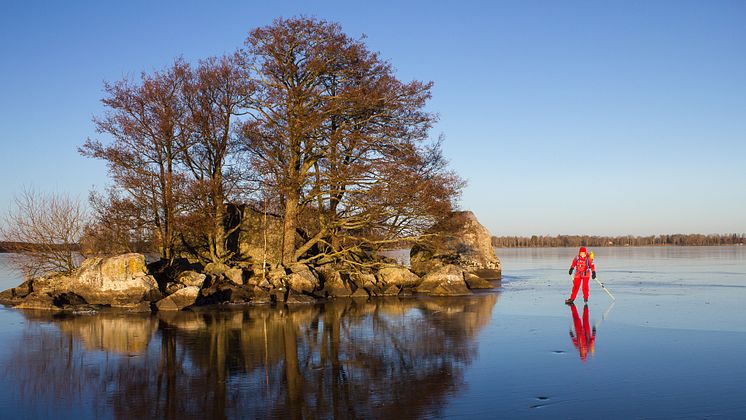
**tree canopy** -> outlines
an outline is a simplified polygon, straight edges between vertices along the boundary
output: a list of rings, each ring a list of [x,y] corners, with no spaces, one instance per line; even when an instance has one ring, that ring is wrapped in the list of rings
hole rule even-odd
[[[242,224],[232,219],[248,207],[271,213],[282,219],[281,262],[287,265],[297,262],[364,264],[371,251],[394,241],[413,240],[454,207],[464,182],[448,168],[441,150],[442,139],[432,141],[428,134],[437,116],[425,108],[431,96],[432,82],[398,80],[391,64],[367,48],[364,39],[350,38],[337,23],[306,17],[275,20],[272,24],[251,31],[242,48],[223,56],[204,59],[193,65],[179,59],[163,71],[142,74],[138,82],[126,79],[105,86],[105,114],[95,119],[99,132],[110,140],[88,139],[80,153],[107,161],[113,182],[108,206],[97,206],[100,221],[117,220],[117,230],[150,234],[165,261],[183,253],[217,263],[243,257],[228,245],[229,239]],[[128,242],[131,235],[109,235]],[[91,232],[102,232],[115,226],[101,226]]]

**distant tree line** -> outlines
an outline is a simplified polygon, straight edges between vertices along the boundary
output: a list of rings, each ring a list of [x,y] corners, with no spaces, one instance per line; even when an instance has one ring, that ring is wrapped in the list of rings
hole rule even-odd
[[[578,235],[538,236],[525,237],[511,236],[492,237],[492,246],[506,248],[549,247],[604,246],[701,246],[728,245],[737,245],[746,243],[746,234],[664,234],[660,235],[640,236],[600,236]]]

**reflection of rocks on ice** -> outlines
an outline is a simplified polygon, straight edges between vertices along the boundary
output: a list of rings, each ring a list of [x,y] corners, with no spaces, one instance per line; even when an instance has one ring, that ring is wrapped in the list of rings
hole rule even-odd
[[[93,399],[96,412],[103,416],[149,418],[172,409],[182,413],[210,413],[220,417],[290,417],[307,412],[319,417],[332,417],[340,413],[355,413],[353,417],[374,418],[404,417],[413,418],[437,416],[446,400],[463,381],[464,370],[477,356],[477,334],[489,321],[499,294],[493,293],[459,298],[384,298],[367,300],[339,299],[320,305],[274,307],[262,306],[245,309],[165,312],[154,314],[102,314],[56,318],[47,312],[37,316],[22,312],[32,324],[30,337],[0,359],[0,364],[24,367],[10,370],[5,380],[41,391],[34,394],[34,404],[50,396],[67,400]],[[121,354],[146,353],[148,357],[89,357],[91,349]]]
[[[144,353],[157,328],[157,321],[148,315],[133,315],[100,314],[93,316],[84,316],[65,318],[55,323],[61,331],[70,334],[81,341],[87,350],[103,350],[121,354],[137,354]]]

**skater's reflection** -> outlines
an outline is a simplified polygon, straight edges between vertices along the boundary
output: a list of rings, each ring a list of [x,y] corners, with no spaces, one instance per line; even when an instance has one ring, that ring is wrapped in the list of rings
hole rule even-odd
[[[574,330],[568,331],[574,345],[578,351],[582,361],[586,361],[589,353],[593,356],[595,351],[596,326],[591,327],[589,320],[589,310],[588,305],[584,305],[583,312],[582,323],[579,315],[576,306],[571,303],[570,307],[573,320]]]

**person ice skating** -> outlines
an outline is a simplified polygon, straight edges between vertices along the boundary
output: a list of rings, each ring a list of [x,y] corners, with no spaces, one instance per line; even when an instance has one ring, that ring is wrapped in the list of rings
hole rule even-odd
[[[595,265],[593,260],[588,255],[585,247],[581,247],[579,250],[579,254],[574,258],[568,273],[572,275],[575,269],[575,275],[573,281],[573,288],[570,298],[565,301],[566,304],[573,304],[582,282],[582,289],[585,303],[587,302],[589,297],[589,279],[591,278],[596,279]]]
[[[589,316],[589,310],[587,305],[584,306],[583,312],[582,323],[575,305],[570,304],[575,333],[571,329],[569,334],[574,345],[578,351],[582,361],[586,361],[589,351],[592,356],[595,352],[596,327],[590,327]]]

